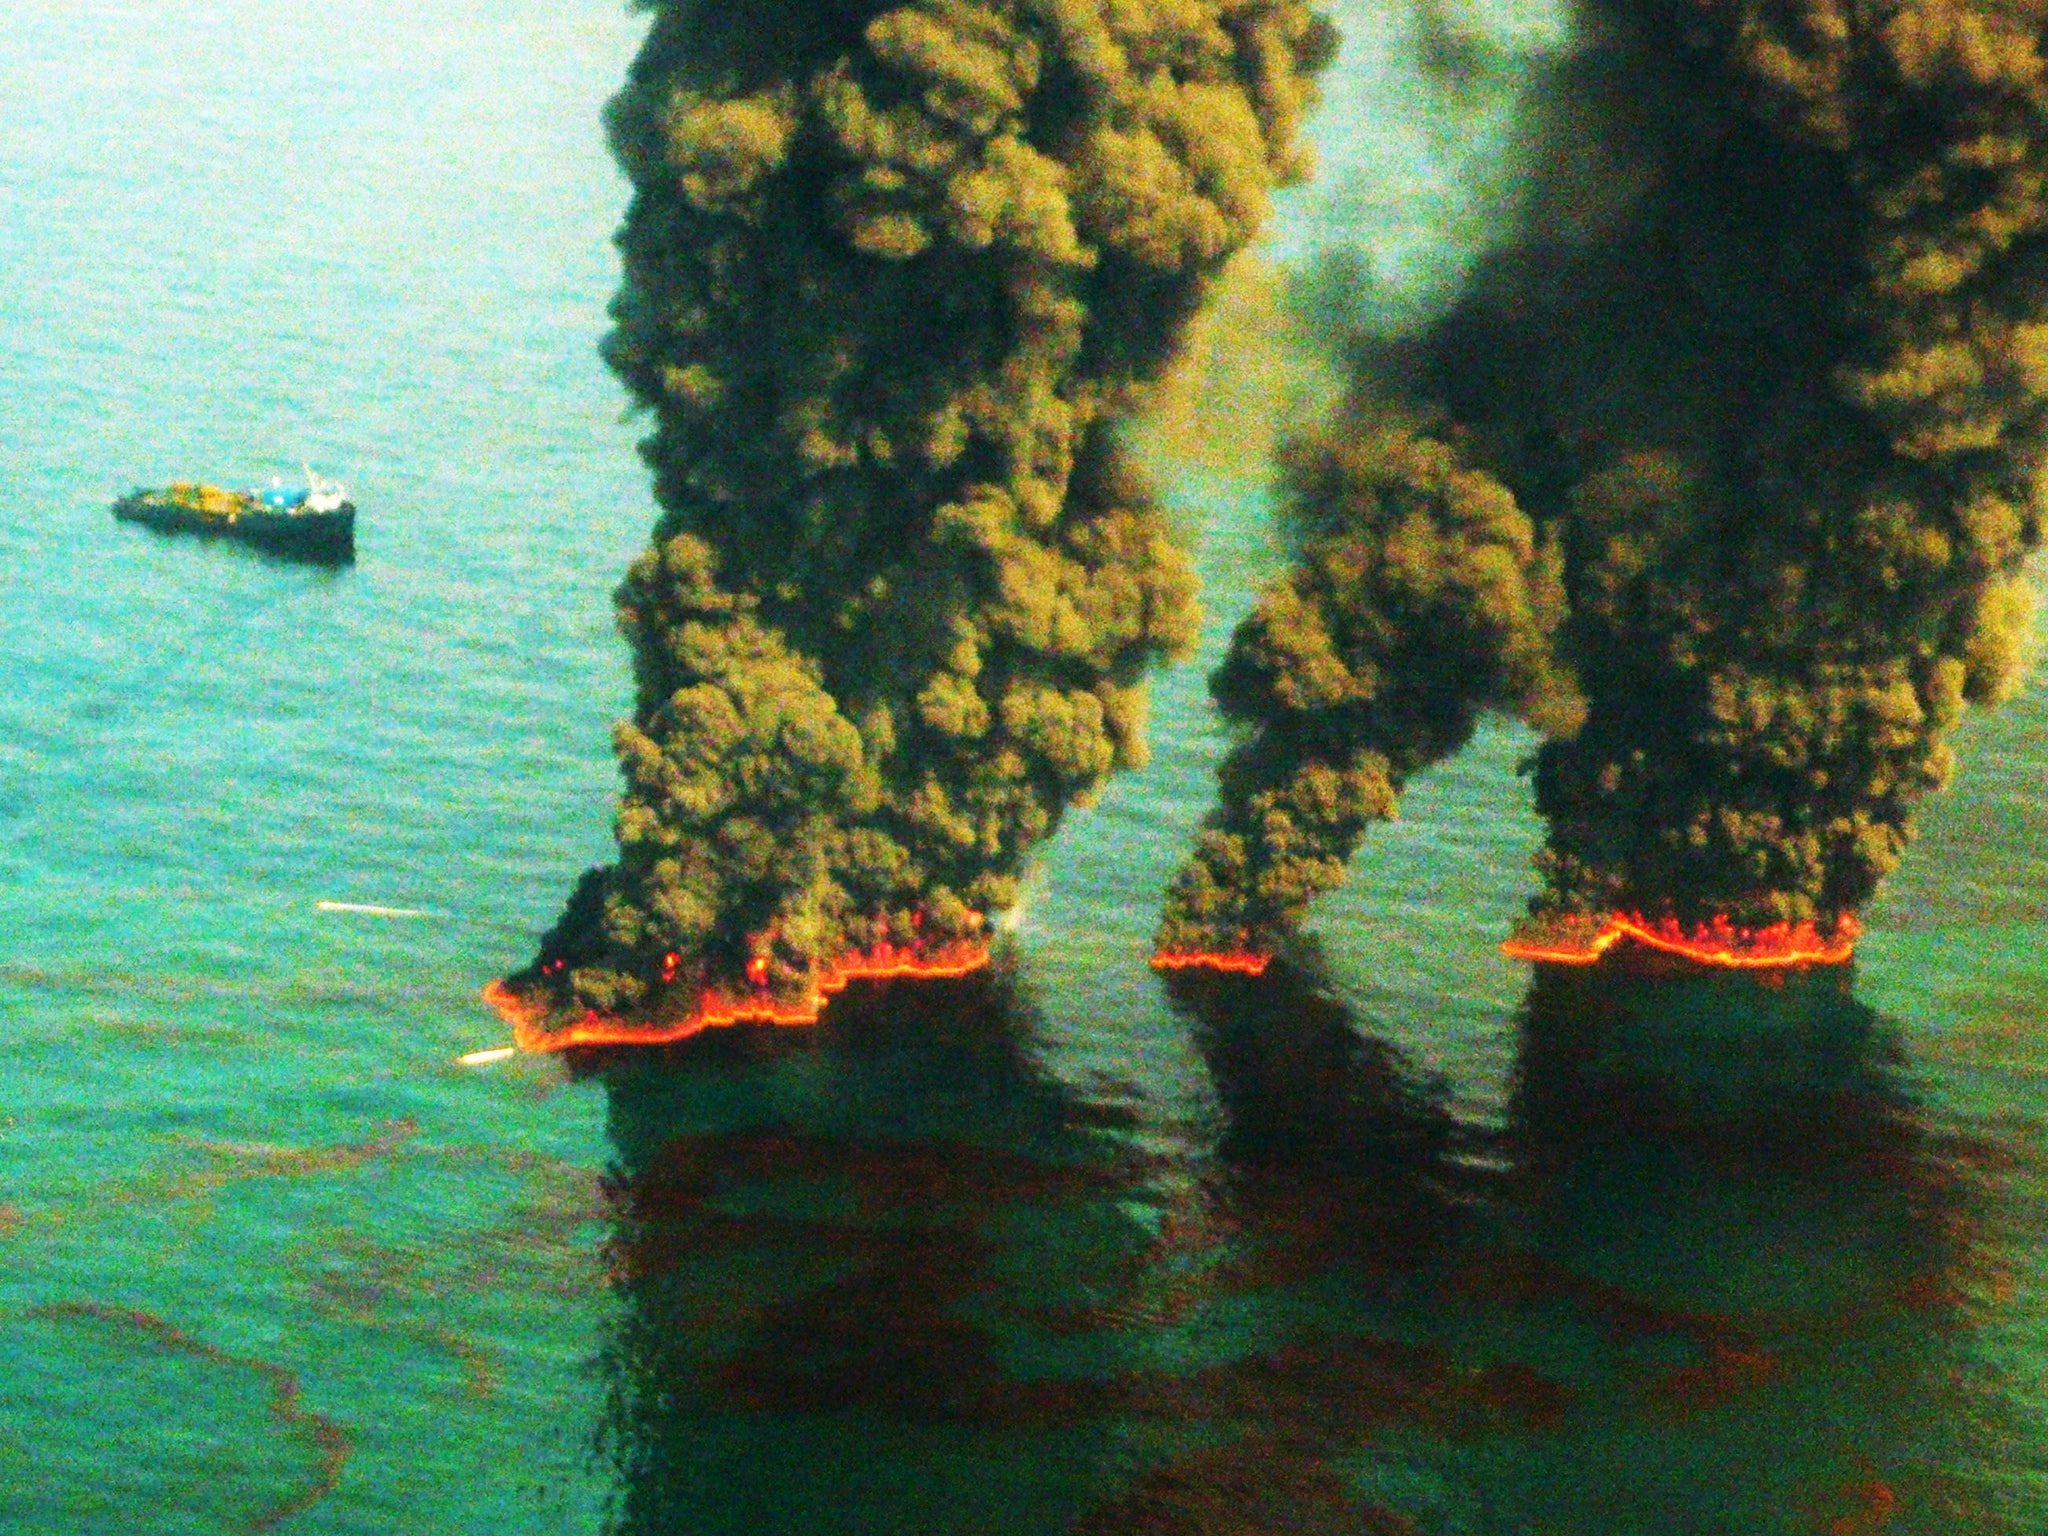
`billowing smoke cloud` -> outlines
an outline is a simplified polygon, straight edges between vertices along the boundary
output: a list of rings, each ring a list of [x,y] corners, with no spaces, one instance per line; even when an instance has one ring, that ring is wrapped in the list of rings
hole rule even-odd
[[[625,788],[617,818],[618,864],[589,873],[519,987],[554,1004],[643,1017],[689,1006],[708,986],[800,1001],[838,954],[973,943],[984,920],[1011,906],[1025,858],[1110,771],[1142,762],[1146,672],[1189,646],[1194,626],[1192,571],[1115,431],[1170,362],[1211,281],[1262,224],[1272,189],[1306,172],[1296,134],[1335,34],[1302,0],[659,0],[650,36],[611,112],[612,142],[636,192],[619,239],[626,266],[607,357],[656,421],[644,450],[664,514],[617,596],[638,679],[634,717],[616,731]]]
[[[1404,777],[1462,745],[1479,710],[1509,711],[1546,733],[1534,763],[1536,803],[1550,825],[1538,912],[1640,911],[1692,922],[1832,924],[1864,903],[1902,853],[1916,804],[1950,773],[1946,736],[1968,703],[1994,702],[2019,680],[2032,608],[2021,564],[2042,538],[2043,405],[2048,382],[2048,84],[2038,0],[1579,0],[1570,47],[1535,67],[1522,102],[1518,190],[1507,235],[1477,262],[1447,312],[1402,340],[1359,350],[1349,404],[1289,452],[1283,483],[1302,558],[1240,629],[1213,687],[1224,714],[1249,732],[1222,771],[1222,803],[1171,893],[1161,939],[1167,949],[1268,948],[1337,880],[1369,823],[1391,814]]]

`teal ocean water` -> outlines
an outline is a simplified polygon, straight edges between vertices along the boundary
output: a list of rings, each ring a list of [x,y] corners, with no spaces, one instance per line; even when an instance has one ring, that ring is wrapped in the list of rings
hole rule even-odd
[[[1222,742],[1202,703],[1205,668],[1280,552],[1256,484],[1170,475],[1208,583],[1205,652],[1158,683],[1154,763],[1072,817],[1033,880],[1005,966],[971,983],[850,995],[817,1030],[725,1035],[575,1080],[554,1060],[457,1065],[504,1036],[476,989],[525,957],[575,874],[609,847],[609,728],[628,682],[607,596],[651,516],[621,393],[596,358],[623,195],[596,121],[644,25],[612,0],[276,5],[247,0],[23,0],[0,28],[0,1533],[558,1533],[1669,1533],[2030,1533],[2048,1530],[2048,1034],[2048,698],[2038,692],[1963,731],[1961,777],[1876,911],[1854,976],[1737,984],[1538,985],[1494,950],[1521,903],[1537,833],[1505,728],[1420,784],[1316,923],[1323,957],[1251,985],[1165,986],[1143,963],[1157,895],[1207,797]],[[351,482],[364,517],[356,566],[324,572],[112,524],[121,491],[185,476],[252,482],[306,460]],[[1320,127],[1329,179],[1284,212],[1285,240],[1348,220],[1423,272],[1432,144],[1355,30],[1352,73]]]

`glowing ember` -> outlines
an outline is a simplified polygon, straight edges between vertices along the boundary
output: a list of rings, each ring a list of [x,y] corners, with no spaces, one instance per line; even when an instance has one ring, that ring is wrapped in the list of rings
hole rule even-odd
[[[521,997],[499,980],[483,990],[483,998],[512,1028],[517,1048],[531,1052],[551,1052],[578,1047],[668,1044],[713,1028],[745,1023],[804,1025],[816,1023],[827,1001],[856,980],[959,978],[986,967],[991,960],[986,944],[964,941],[930,950],[884,944],[847,956],[820,975],[808,1000],[784,1003],[765,994],[738,996],[707,989],[689,1015],[667,1023],[634,1024],[588,1011],[559,1029],[546,1027],[548,1011],[543,1001]],[[758,986],[766,980],[767,960],[757,956],[747,967],[749,979]]]
[[[1253,976],[1261,975],[1271,962],[1272,956],[1246,951],[1210,952],[1193,951],[1155,954],[1151,962],[1152,969],[1163,971],[1202,969]]]
[[[1740,928],[1721,916],[1688,931],[1670,916],[1652,923],[1640,915],[1617,913],[1598,918],[1589,916],[1561,918],[1527,928],[1502,944],[1501,951],[1511,958],[1550,964],[1592,965],[1623,939],[1700,965],[1741,969],[1777,968],[1813,964],[1841,964],[1851,959],[1859,927],[1852,915],[1841,916],[1832,935],[1822,935],[1812,922],[1781,923],[1753,929]]]
[[[516,1047],[508,1046],[482,1049],[464,1054],[459,1059],[460,1064],[468,1066],[480,1066],[511,1058],[518,1053]]]

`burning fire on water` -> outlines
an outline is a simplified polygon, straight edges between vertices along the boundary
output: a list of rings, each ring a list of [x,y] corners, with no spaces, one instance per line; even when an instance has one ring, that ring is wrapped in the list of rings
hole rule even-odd
[[[958,978],[990,964],[989,947],[978,941],[962,941],[930,949],[885,943],[848,955],[819,975],[808,998],[793,1002],[775,998],[766,991],[768,967],[764,956],[747,966],[748,979],[760,990],[750,994],[708,989],[701,993],[694,1009],[669,1022],[635,1024],[589,1010],[562,1027],[547,1028],[548,1010],[543,1001],[521,995],[499,980],[483,990],[484,1000],[512,1027],[516,1048],[537,1054],[579,1047],[669,1044],[710,1029],[744,1023],[802,1025],[815,1024],[828,1000],[856,980]],[[664,980],[674,979],[675,957],[664,957]]]
[[[1270,955],[1246,951],[1223,951],[1215,952],[1194,951],[1190,952],[1163,952],[1156,954],[1150,962],[1153,969],[1163,971],[1202,969],[1253,976],[1261,975],[1272,961]]]
[[[1814,964],[1842,964],[1851,959],[1859,928],[1853,916],[1839,917],[1832,934],[1822,934],[1811,921],[1743,929],[1722,916],[1688,930],[1670,916],[1652,922],[1638,914],[1611,913],[1603,917],[1583,916],[1556,918],[1527,926],[1500,946],[1509,958],[1549,964],[1591,965],[1623,940],[1704,966],[1744,969],[1778,968]]]

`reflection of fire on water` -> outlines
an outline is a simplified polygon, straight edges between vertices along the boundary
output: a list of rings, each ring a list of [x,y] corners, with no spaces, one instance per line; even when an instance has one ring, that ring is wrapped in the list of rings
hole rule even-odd
[[[990,949],[980,941],[961,941],[930,948],[883,943],[845,957],[818,975],[808,997],[790,1002],[766,992],[767,968],[764,960],[748,965],[748,976],[761,990],[749,995],[706,988],[688,1014],[667,1021],[629,1022],[588,1010],[560,1027],[549,1027],[549,1009],[544,999],[522,995],[501,980],[486,986],[482,997],[512,1027],[517,1048],[529,1052],[552,1052],[581,1047],[670,1044],[709,1029],[739,1024],[807,1025],[816,1023],[827,1001],[856,980],[960,978],[989,965]],[[664,964],[664,980],[673,978],[674,964]]]
[[[1161,971],[1174,971],[1200,969],[1253,976],[1261,975],[1271,963],[1271,955],[1247,951],[1186,952],[1159,952],[1151,961],[1152,968]]]
[[[1591,965],[1623,941],[1704,966],[1744,969],[1778,968],[1816,964],[1842,964],[1850,960],[1859,930],[1855,917],[1845,914],[1836,920],[1832,933],[1824,934],[1811,922],[1780,923],[1757,928],[1740,928],[1722,915],[1689,930],[1669,916],[1653,922],[1637,914],[1614,913],[1603,916],[1579,915],[1542,920],[1525,926],[1500,946],[1503,954],[1516,959],[1547,964]]]

